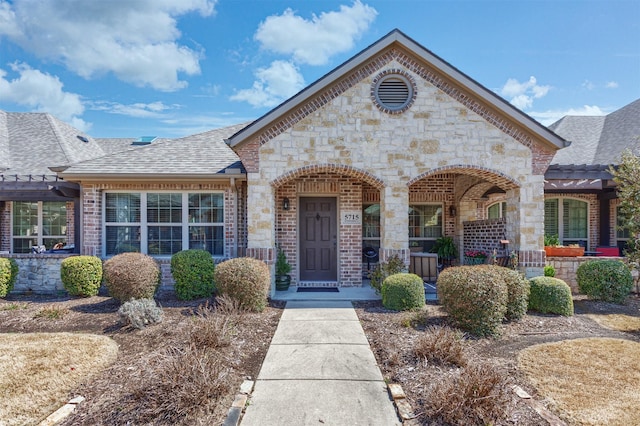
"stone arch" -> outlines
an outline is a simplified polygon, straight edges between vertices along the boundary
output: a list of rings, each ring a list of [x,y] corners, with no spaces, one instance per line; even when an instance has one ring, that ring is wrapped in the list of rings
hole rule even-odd
[[[317,173],[328,173],[345,175],[364,181],[380,191],[384,186],[384,182],[379,178],[366,171],[348,165],[334,164],[328,163],[326,164],[315,164],[302,167],[289,171],[270,182],[271,186],[276,188],[292,180],[305,175]]]
[[[493,169],[472,165],[449,165],[437,168],[436,168],[417,176],[410,180],[407,184],[409,187],[413,184],[425,178],[441,173],[466,175],[478,178],[483,181],[490,183],[492,187],[494,185],[506,191],[512,189],[520,188],[520,184],[516,180],[501,172]]]

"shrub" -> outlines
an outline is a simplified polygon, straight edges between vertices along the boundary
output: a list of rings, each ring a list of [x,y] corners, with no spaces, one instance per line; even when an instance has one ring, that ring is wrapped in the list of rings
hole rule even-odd
[[[400,273],[389,276],[385,279],[381,287],[382,299],[382,303],[386,308],[399,311],[404,310],[408,310],[424,306],[425,302],[425,294],[423,281],[420,277],[414,274],[406,273]]]
[[[384,281],[387,277],[399,273],[406,272],[406,266],[401,258],[397,255],[394,255],[389,258],[387,262],[383,262],[379,263],[371,274],[370,279],[370,285],[376,292],[376,294],[381,294],[381,288]]]
[[[61,280],[64,287],[71,296],[80,296],[84,297],[97,295],[101,284],[103,275],[102,262],[98,257],[92,256],[73,256],[65,259],[61,262],[60,273]]]
[[[227,260],[221,263],[215,268],[215,281],[219,294],[228,296],[233,299],[237,300],[244,309],[261,312],[266,306],[271,277],[269,267],[262,261],[256,259],[244,257]]]
[[[183,250],[173,255],[171,259],[171,272],[175,281],[174,287],[177,297],[182,300],[189,300],[212,296],[215,290],[214,277],[214,271],[215,267],[213,259],[210,253],[205,250],[193,250]]]
[[[426,413],[432,418],[440,420],[443,424],[458,425],[483,425],[502,424],[502,420],[506,419],[513,406],[513,401],[509,386],[508,378],[491,365],[482,363],[469,365],[462,369],[456,374],[446,374],[432,387],[427,398],[429,402]]]
[[[155,301],[152,299],[130,299],[121,306],[118,311],[121,322],[125,325],[129,325],[137,329],[143,329],[146,325],[163,322],[163,311],[161,307],[157,306]]]
[[[573,316],[573,302],[570,287],[562,280],[551,277],[533,277],[530,281],[529,309],[542,313],[552,313],[567,316]]]
[[[14,259],[8,258],[0,258],[0,297],[4,297],[13,289],[19,270],[17,263]]]
[[[467,361],[462,340],[463,336],[460,332],[449,327],[439,327],[431,326],[417,339],[413,351],[415,356],[426,361],[442,364],[449,364],[457,366],[462,366],[466,365]]]
[[[461,328],[477,336],[498,335],[500,331],[500,326],[505,317],[507,311],[508,293],[507,285],[500,273],[495,271],[495,267],[479,266],[462,266],[447,268],[441,273],[437,282],[437,292],[440,301],[454,323]]]
[[[152,299],[159,285],[160,279],[160,270],[154,259],[142,253],[123,253],[113,257],[105,262],[103,268],[104,279],[110,295],[121,302],[125,302],[131,299]]]
[[[615,260],[595,260],[582,263],[577,270],[577,281],[580,292],[588,296],[593,299],[622,304],[629,294],[633,286],[633,280],[631,272],[623,262]]]
[[[544,268],[544,276],[551,277],[555,277],[555,269],[554,267],[550,265],[546,265]]]
[[[507,301],[507,310],[505,316],[506,319],[510,321],[517,321],[526,315],[530,290],[530,286],[528,281],[520,272],[504,267],[490,265],[485,267],[494,269],[497,273],[501,275],[507,286],[507,292],[508,296]]]

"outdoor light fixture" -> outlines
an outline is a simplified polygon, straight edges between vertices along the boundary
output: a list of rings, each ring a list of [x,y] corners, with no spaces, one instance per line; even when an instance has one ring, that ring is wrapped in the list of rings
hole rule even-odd
[[[451,217],[455,217],[457,212],[456,211],[456,207],[452,205],[449,208],[449,214]]]
[[[289,198],[285,197],[283,200],[283,210],[289,210],[290,206],[290,203]]]

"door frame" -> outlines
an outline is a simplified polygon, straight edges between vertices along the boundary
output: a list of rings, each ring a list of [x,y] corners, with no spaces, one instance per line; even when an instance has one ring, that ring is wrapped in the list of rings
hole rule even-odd
[[[301,277],[301,246],[300,242],[301,238],[301,223],[300,219],[301,201],[302,198],[334,198],[336,202],[335,216],[336,226],[336,248],[335,252],[336,270],[336,286],[340,286],[341,263],[340,260],[340,247],[341,243],[340,238],[340,195],[335,193],[300,193],[296,195],[296,205],[298,209],[296,216],[296,236],[297,266],[297,282],[299,287],[302,282]],[[313,281],[303,281],[306,282],[315,282]]]

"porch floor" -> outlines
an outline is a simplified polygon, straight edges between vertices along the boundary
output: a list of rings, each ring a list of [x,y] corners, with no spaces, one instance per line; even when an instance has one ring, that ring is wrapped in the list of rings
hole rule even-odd
[[[371,287],[368,280],[363,280],[363,285],[360,287],[338,287],[339,291],[337,292],[297,292],[297,286],[292,286],[286,291],[276,291],[272,298],[273,300],[292,301],[310,301],[308,300],[319,301],[325,300],[332,301],[358,301],[381,300],[381,296],[376,294],[375,290]]]

